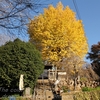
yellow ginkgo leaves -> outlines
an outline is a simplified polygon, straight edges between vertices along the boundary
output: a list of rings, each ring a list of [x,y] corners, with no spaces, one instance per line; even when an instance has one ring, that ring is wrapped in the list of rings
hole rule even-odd
[[[83,27],[82,22],[81,20],[77,20],[74,12],[68,7],[66,7],[64,8],[60,1],[57,5],[57,7],[54,7],[51,5],[47,8],[44,9],[44,13],[39,15],[35,17],[34,18],[30,23],[28,27],[28,32],[30,35],[30,41],[36,45],[36,46],[40,51],[44,60],[49,60],[50,62],[54,61],[58,61],[62,59],[64,57],[71,57],[69,56],[73,53],[81,58],[83,58],[86,54],[88,50],[88,46],[87,41]]]

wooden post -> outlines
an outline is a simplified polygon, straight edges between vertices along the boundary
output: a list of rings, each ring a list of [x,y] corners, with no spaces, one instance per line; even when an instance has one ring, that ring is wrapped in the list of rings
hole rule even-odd
[[[48,71],[48,79],[50,79],[50,68]]]

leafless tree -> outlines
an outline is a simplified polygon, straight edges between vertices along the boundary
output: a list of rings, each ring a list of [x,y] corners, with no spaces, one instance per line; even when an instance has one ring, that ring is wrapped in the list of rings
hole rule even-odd
[[[26,26],[28,23],[30,18],[31,19],[33,17],[34,13],[38,13],[39,9],[40,8],[46,5],[45,2],[46,0],[45,1],[41,0],[0,0],[0,32],[6,31],[7,32],[11,34],[11,33],[15,33],[15,32],[20,34],[22,31],[23,33],[27,30]]]

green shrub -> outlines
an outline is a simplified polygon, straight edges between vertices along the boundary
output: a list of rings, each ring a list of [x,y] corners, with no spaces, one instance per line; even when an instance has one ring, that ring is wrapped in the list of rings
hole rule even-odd
[[[83,93],[85,91],[91,91],[96,90],[100,90],[100,87],[93,88],[89,87],[83,87],[82,89]]]
[[[100,86],[99,86],[94,89],[96,90],[100,90]]]
[[[10,100],[6,97],[2,97],[2,99],[0,100]]]
[[[68,92],[68,88],[66,86],[62,86],[62,89],[64,92]]]
[[[93,88],[85,87],[84,88],[83,86],[82,91],[89,91],[93,90]]]
[[[74,94],[74,100],[100,100],[100,91],[96,91],[98,90],[94,91],[91,91],[87,92],[89,91],[85,92],[82,92]],[[85,89],[86,89],[86,88],[85,87]],[[88,89],[87,88],[87,90],[88,90]]]

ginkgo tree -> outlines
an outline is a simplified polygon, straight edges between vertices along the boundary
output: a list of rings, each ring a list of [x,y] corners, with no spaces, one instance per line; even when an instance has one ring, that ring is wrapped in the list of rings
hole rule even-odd
[[[73,53],[79,57],[82,58],[85,56],[88,50],[88,46],[87,39],[85,35],[84,29],[82,23],[82,21],[77,19],[76,16],[75,12],[73,12],[68,6],[64,8],[61,2],[59,2],[56,7],[53,7],[53,5],[49,5],[47,9],[46,7],[44,10],[44,13],[34,17],[34,19],[30,21],[29,25],[28,26],[28,32],[30,36],[30,40],[40,51],[42,55],[43,60],[45,60],[53,63],[54,62],[60,61],[62,58],[66,58],[71,56],[72,54]]]

